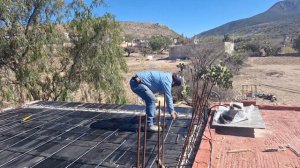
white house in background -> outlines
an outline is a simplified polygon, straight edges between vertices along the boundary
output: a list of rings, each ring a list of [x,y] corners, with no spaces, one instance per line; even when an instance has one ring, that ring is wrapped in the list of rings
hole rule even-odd
[[[176,44],[178,41],[178,39],[176,38],[171,39],[173,40],[173,44]]]
[[[122,48],[131,47],[136,47],[141,45],[147,43],[147,40],[143,39],[134,39],[130,42],[123,41],[120,45]]]
[[[194,38],[193,41],[194,44],[199,44],[200,42],[201,41],[197,38]]]
[[[234,50],[234,43],[232,42],[224,42],[224,47],[225,53],[232,54]]]

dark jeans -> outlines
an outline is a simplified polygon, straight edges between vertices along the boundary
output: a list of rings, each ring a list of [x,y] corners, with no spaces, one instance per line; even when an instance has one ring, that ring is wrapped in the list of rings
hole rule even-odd
[[[146,106],[147,122],[148,126],[153,126],[153,121],[155,114],[156,109],[155,108],[155,100],[156,100],[155,96],[151,90],[145,85],[141,83],[139,85],[137,82],[134,77],[132,79],[131,77],[130,84],[131,90],[145,101]]]

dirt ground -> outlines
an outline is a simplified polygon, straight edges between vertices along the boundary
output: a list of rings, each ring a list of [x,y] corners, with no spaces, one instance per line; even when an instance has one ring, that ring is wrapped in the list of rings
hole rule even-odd
[[[245,65],[242,69],[239,75],[235,76],[233,82],[234,87],[236,91],[242,91],[242,85],[257,85],[257,93],[271,94],[276,96],[277,101],[271,102],[267,100],[263,100],[257,97],[257,102],[263,103],[284,104],[300,105],[300,57],[252,57],[247,60]]]
[[[241,69],[240,74],[235,76],[233,80],[233,91],[236,98],[238,101],[242,96],[242,85],[257,85],[257,92],[262,94],[271,94],[277,97],[277,101],[271,102],[268,100],[263,100],[257,97],[257,102],[261,103],[272,104],[287,104],[300,105],[300,88],[299,90],[300,82],[300,57],[250,57],[246,62],[245,66]],[[154,60],[148,60],[144,57],[139,55],[134,55],[125,58],[129,67],[129,71],[126,75],[126,79],[128,79],[125,84],[126,88],[126,92],[129,103],[137,103],[137,96],[132,93],[128,84],[129,80],[137,71],[148,70],[160,70],[167,71],[171,72],[178,71],[177,65],[183,61],[173,61],[166,59],[167,55],[154,56]]]

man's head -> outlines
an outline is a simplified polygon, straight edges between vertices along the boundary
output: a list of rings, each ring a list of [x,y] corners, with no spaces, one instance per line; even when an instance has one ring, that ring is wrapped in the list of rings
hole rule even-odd
[[[176,73],[173,73],[172,76],[172,87],[177,86],[181,86],[183,84],[183,80],[181,76]]]

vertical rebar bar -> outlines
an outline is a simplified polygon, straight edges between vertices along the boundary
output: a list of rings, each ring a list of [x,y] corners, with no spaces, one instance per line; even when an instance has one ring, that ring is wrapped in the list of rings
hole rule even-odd
[[[163,122],[162,126],[163,124],[162,133],[162,139],[161,137],[162,141],[162,157],[161,155],[162,160],[162,164],[164,164],[164,142],[165,128],[165,122],[166,108],[166,96],[164,93],[164,107],[163,118]]]
[[[158,141],[157,139],[158,147],[157,149],[158,151],[157,150],[158,154],[157,160],[158,158],[157,163],[157,167],[161,166],[160,165],[160,102],[159,100],[158,107],[159,107],[158,110],[158,120],[157,118],[158,122],[157,120],[158,126]]]
[[[142,164],[142,168],[145,168],[146,156],[147,142],[147,114],[145,115],[144,124],[144,137],[143,152],[143,157]]]
[[[170,124],[169,125],[167,132],[166,130],[166,134],[164,140],[165,142],[169,134],[173,124],[174,120],[171,120]],[[149,163],[151,164],[147,167],[152,168],[152,167],[156,161],[156,163],[159,161],[156,160],[157,156],[156,154],[155,159],[153,159],[152,163]],[[147,166],[149,161],[148,159]],[[158,166],[162,166],[164,165],[160,165]],[[154,150],[153,151],[154,153]]]
[[[137,158],[136,167],[139,168],[140,153],[140,139],[141,125],[141,112],[138,117],[138,130],[137,137],[138,135],[137,142],[138,140],[137,147]]]

